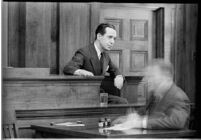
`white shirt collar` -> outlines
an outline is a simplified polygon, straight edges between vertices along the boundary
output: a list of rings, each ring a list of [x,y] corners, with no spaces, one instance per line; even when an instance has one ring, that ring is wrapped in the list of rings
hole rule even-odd
[[[94,42],[95,49],[98,55],[99,60],[101,56],[101,52],[98,48]]]

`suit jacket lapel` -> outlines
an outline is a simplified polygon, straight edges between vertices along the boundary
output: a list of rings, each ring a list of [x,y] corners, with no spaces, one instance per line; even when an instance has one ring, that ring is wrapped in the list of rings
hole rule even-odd
[[[102,71],[102,75],[104,75],[105,74],[107,69],[108,63],[109,60],[107,59],[106,54],[105,52],[101,53],[103,54],[103,62]]]
[[[97,53],[93,44],[92,43],[89,47],[91,58],[90,59],[92,66],[94,70],[94,74],[97,75],[97,74],[101,69],[99,63],[100,63],[99,60]]]

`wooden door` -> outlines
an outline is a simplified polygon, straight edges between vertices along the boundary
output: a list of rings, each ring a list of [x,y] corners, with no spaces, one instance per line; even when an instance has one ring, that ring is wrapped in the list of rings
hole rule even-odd
[[[100,12],[100,23],[105,22],[112,23],[110,24],[116,25],[115,26],[117,30],[117,39],[114,47],[109,53],[114,63],[118,66],[125,76],[141,76],[142,74],[142,69],[146,66],[147,62],[151,57],[152,47],[152,18],[153,18],[152,14],[153,14],[151,10],[140,8],[122,6],[110,5],[112,6],[105,5],[101,5]]]
[[[143,68],[147,65],[149,59],[153,58],[152,57],[153,33],[153,12],[149,9],[136,7],[131,5],[127,6],[123,5],[117,5],[113,4],[111,5],[105,4],[100,5],[100,15],[99,19],[100,23],[105,22],[115,25],[117,32],[117,39],[115,45],[111,51],[109,51],[110,56],[112,60],[125,76],[130,77],[127,80],[127,86],[122,96],[128,99],[129,103],[143,102],[144,104],[146,101],[146,89],[145,84],[141,83],[142,73]]]

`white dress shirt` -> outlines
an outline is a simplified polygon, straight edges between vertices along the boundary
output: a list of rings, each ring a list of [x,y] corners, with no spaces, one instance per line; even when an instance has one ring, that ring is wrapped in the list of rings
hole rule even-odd
[[[101,56],[101,52],[95,44],[94,42],[95,49],[97,53],[99,59],[100,61]]]

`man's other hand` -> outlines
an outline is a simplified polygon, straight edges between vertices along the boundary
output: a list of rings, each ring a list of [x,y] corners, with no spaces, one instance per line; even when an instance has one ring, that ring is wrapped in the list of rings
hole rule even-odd
[[[93,76],[95,75],[91,72],[83,69],[79,69],[75,71],[74,74],[74,75],[83,76]]]
[[[124,80],[122,75],[117,75],[114,80],[114,86],[118,88],[119,89],[121,89],[123,86],[123,82]]]

